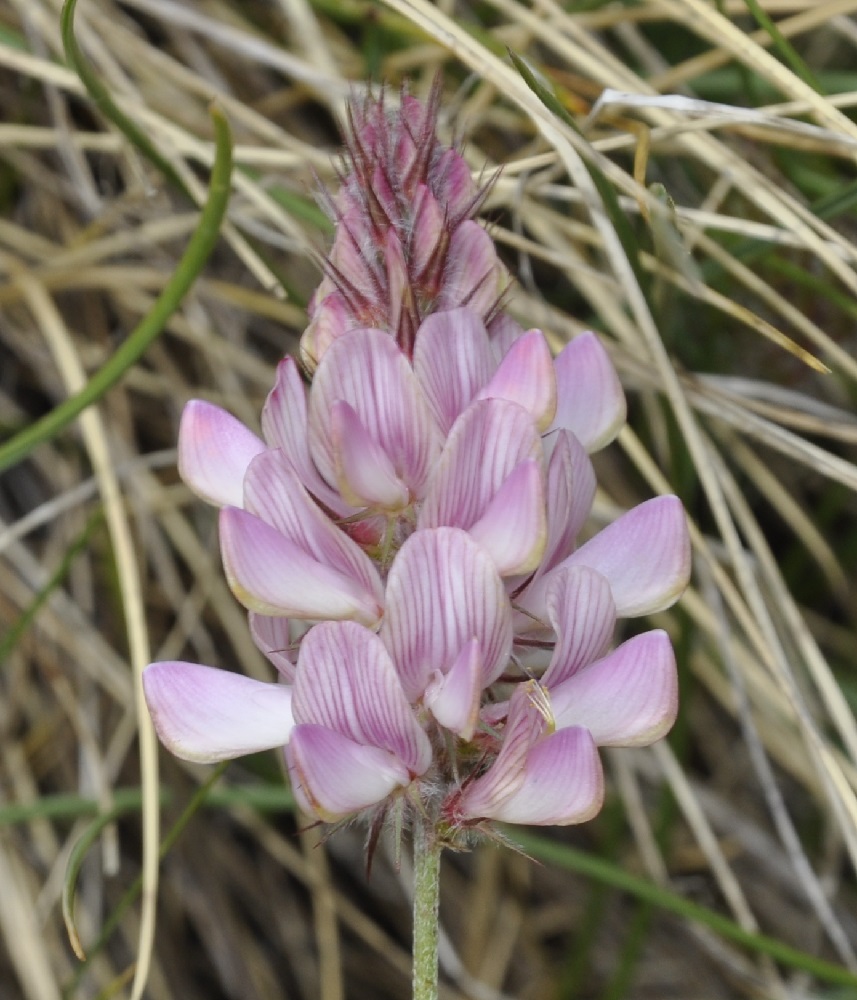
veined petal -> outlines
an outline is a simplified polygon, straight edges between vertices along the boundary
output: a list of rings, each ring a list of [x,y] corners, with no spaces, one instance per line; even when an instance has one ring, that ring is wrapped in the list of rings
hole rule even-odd
[[[338,483],[344,499],[355,507],[367,506],[385,511],[401,511],[408,505],[410,498],[408,487],[398,476],[392,463],[382,448],[368,433],[352,407],[344,401],[338,400],[332,406],[330,427],[333,441]]]
[[[221,554],[228,582],[236,597],[249,609],[264,614],[315,620],[351,619],[370,626],[377,624],[382,612],[376,598],[356,581],[314,559],[296,544],[259,518],[240,509],[229,507],[221,510],[220,525]]]
[[[570,728],[550,735],[531,749],[525,762],[523,779],[515,792],[511,795],[490,814],[490,818],[503,822],[533,825],[569,825],[585,822],[593,818],[602,808],[604,793],[603,773],[596,748],[588,731],[580,728]]]
[[[479,714],[479,705],[482,688],[483,666],[481,653],[478,641],[474,638],[463,647],[447,674],[437,669],[430,680],[425,692],[424,699],[438,723],[466,740],[470,740],[474,733]]]
[[[287,357],[278,365],[275,385],[268,397],[262,413],[262,427],[265,438],[271,447],[281,450],[307,490],[337,515],[344,516],[354,512],[343,500],[331,486],[335,477],[328,482],[321,477],[310,456],[308,441],[309,433],[306,391],[294,359]]]
[[[443,435],[447,435],[457,417],[467,408],[482,386],[487,383],[496,367],[486,331],[480,316],[470,308],[459,308],[430,314],[422,323],[417,333],[413,361],[415,374],[425,394],[433,415]]]
[[[585,449],[570,431],[560,430],[550,436],[553,446],[547,468],[547,526],[548,538],[539,573],[543,575],[567,557],[574,549],[576,539],[590,511],[596,488],[595,472]]]
[[[331,423],[334,403],[342,399],[353,408],[366,430],[389,458],[397,475],[405,482],[413,495],[421,496],[440,449],[440,437],[409,362],[391,337],[379,329],[360,329],[351,331],[334,341],[323,358],[315,375],[310,400],[310,439],[313,456],[321,474],[331,483],[336,479],[336,455]]]
[[[523,336],[524,332],[523,328],[505,312],[501,311],[491,319],[487,327],[490,343],[497,366],[506,355],[516,340]]]
[[[502,290],[500,279],[503,272],[492,239],[479,224],[469,219],[461,223],[453,232],[450,242],[441,290],[436,306],[436,312],[466,305],[481,315],[487,315],[495,304]]]
[[[302,805],[324,821],[331,822],[380,802],[396,789],[410,783],[411,777],[405,765],[393,754],[373,746],[362,745],[339,733],[319,725],[303,724],[295,728],[286,753],[292,788]]]
[[[246,470],[253,458],[265,450],[265,444],[236,418],[216,405],[200,400],[191,400],[183,409],[178,438],[178,471],[183,480],[201,499],[218,506],[241,506],[243,502],[242,484]]]
[[[531,416],[517,404],[501,399],[489,399],[475,402],[459,417],[452,429],[429,486],[418,519],[419,528],[430,528],[447,525],[468,529],[484,516],[490,503],[508,477],[519,464],[527,460],[542,461],[542,444]]]
[[[511,647],[511,610],[502,581],[489,555],[463,531],[451,528],[416,531],[404,544],[393,562],[386,586],[386,610],[380,634],[396,666],[406,694],[412,702],[421,697],[435,671],[449,673],[466,643],[473,639],[479,643],[483,667],[482,688],[498,677],[506,665]]]
[[[288,685],[261,682],[232,672],[181,661],[167,661],[150,664],[144,671],[142,681],[147,704],[159,738],[171,752],[182,759],[205,763],[232,758],[284,745],[288,741],[294,725],[291,708],[292,690]]]
[[[477,399],[504,398],[517,403],[531,414],[540,432],[547,430],[554,419],[557,405],[557,391],[553,359],[542,331],[533,329],[520,336],[510,347],[493,377],[478,393]]]
[[[268,616],[250,612],[248,617],[251,635],[256,646],[272,664],[283,678],[291,683],[294,679],[297,654],[297,649],[292,649],[293,640],[289,618]]]
[[[546,538],[546,510],[541,462],[530,459],[519,464],[507,478],[487,506],[481,518],[470,527],[469,534],[491,554],[501,576],[530,573],[538,566],[543,555]]]
[[[379,610],[383,604],[383,586],[376,567],[360,546],[335,525],[319,508],[301,484],[297,473],[279,449],[269,449],[252,462],[245,478],[244,491],[246,510],[260,518],[301,549],[310,558],[331,568],[357,583],[363,591],[372,596]]]
[[[541,679],[543,685],[551,689],[603,655],[609,644],[615,628],[616,610],[608,581],[597,572],[584,566],[565,568],[554,576],[547,594],[547,611],[557,637],[554,653],[548,669]]]
[[[560,565],[584,565],[596,570],[609,581],[619,617],[630,617],[653,613],[669,607],[682,593],[688,582],[691,569],[690,543],[685,514],[681,503],[676,496],[660,496],[645,502],[627,512],[591,539]]]
[[[363,745],[381,748],[401,760],[414,775],[422,774],[431,763],[431,747],[408,702],[390,656],[378,636],[366,629],[349,622],[326,622],[312,628],[302,641],[295,684],[294,714],[297,722],[323,726]]]
[[[553,427],[570,429],[590,453],[610,443],[626,420],[626,402],[619,380],[608,354],[594,333],[586,332],[571,341],[556,358],[555,367],[557,390],[557,408]]]
[[[598,746],[645,746],[663,737],[674,724],[678,706],[678,684],[674,655],[668,636],[660,629],[633,637],[603,659],[586,667],[551,690],[551,700],[558,728],[582,726],[589,730]]]

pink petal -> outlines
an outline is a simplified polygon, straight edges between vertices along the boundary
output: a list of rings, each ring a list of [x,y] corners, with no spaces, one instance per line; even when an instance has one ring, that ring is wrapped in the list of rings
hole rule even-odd
[[[543,476],[540,461],[526,460],[518,465],[507,478],[487,506],[481,518],[470,527],[469,534],[491,554],[501,576],[530,573],[538,566],[543,555],[547,531]]]
[[[335,570],[358,584],[362,590],[373,597],[378,609],[383,605],[383,586],[376,567],[360,546],[334,524],[319,508],[302,486],[297,475],[280,450],[271,448],[252,462],[245,478],[244,488],[246,509],[267,523],[314,560]]]
[[[482,688],[483,668],[482,659],[478,641],[473,639],[465,645],[446,675],[440,670],[435,671],[425,691],[424,700],[438,723],[466,740],[472,739],[479,716],[479,707]]]
[[[489,555],[463,531],[450,528],[416,531],[404,544],[394,560],[387,580],[386,597],[387,606],[380,634],[394,661],[407,696],[412,702],[421,697],[436,670],[446,674],[451,670],[466,643],[474,639],[478,642],[483,664],[482,687],[489,685],[506,667],[511,646],[511,611],[502,581]]]
[[[517,403],[531,414],[540,432],[547,430],[554,418],[557,404],[557,391],[553,360],[547,342],[540,330],[531,330],[521,336],[512,344],[493,377],[480,391],[477,399],[504,398]]]
[[[508,477],[520,463],[530,459],[541,463],[543,454],[541,442],[531,416],[517,404],[502,399],[489,399],[473,403],[458,419],[452,429],[426,494],[418,519],[418,526],[428,528],[447,525],[468,529],[485,515],[489,505]]]
[[[300,340],[300,356],[307,369],[313,372],[332,342],[355,325],[353,315],[341,293],[331,290],[328,294],[321,298],[311,311],[311,319]]]
[[[420,184],[417,189],[413,205],[413,230],[410,242],[411,266],[418,281],[433,264],[435,260],[444,229],[444,214],[437,200],[426,185]]]
[[[348,403],[340,400],[333,404],[330,425],[336,461],[337,479],[343,498],[354,507],[368,507],[389,511],[401,511],[408,505],[410,498],[408,487],[397,475],[392,463],[385,452],[367,432],[359,417]]]
[[[506,355],[516,340],[524,334],[523,328],[508,315],[505,311],[501,311],[491,320],[487,327],[489,338],[496,363],[499,364]]]
[[[492,239],[478,223],[468,219],[454,230],[449,246],[441,291],[435,307],[436,312],[466,305],[481,315],[487,315],[494,306],[503,289],[501,282],[502,271]]]
[[[609,644],[615,628],[616,610],[608,581],[598,573],[584,566],[564,568],[553,577],[547,595],[547,608],[549,617],[557,636],[557,640],[550,666],[541,679],[543,685],[551,689],[603,655]]]
[[[278,364],[276,383],[267,400],[262,415],[262,427],[265,438],[271,447],[280,449],[308,491],[336,514],[342,516],[353,512],[326,480],[322,479],[310,456],[306,391],[296,364],[292,358],[288,357]]]
[[[300,547],[260,519],[242,510],[229,507],[221,511],[220,525],[221,553],[228,582],[239,601],[251,610],[268,615],[279,615],[309,620],[350,619],[369,625],[376,625],[382,613],[375,596],[354,580],[312,558]]]
[[[150,664],[143,673],[143,688],[154,726],[163,744],[174,754],[183,759],[205,763],[232,758],[284,745],[288,741],[294,725],[291,708],[292,690],[287,685],[264,683],[232,672],[181,661],[169,661]]]
[[[586,332],[570,342],[556,358],[557,408],[553,427],[570,429],[590,453],[602,448],[614,438],[626,420],[626,406],[624,394],[609,356],[594,333]]]
[[[250,612],[249,621],[251,635],[256,646],[268,659],[284,679],[290,682],[294,681],[297,650],[292,633],[289,619],[281,617],[273,617]]]
[[[576,539],[590,511],[596,488],[595,474],[591,462],[582,445],[570,431],[560,430],[551,435],[553,446],[548,465],[546,490],[547,498],[548,538],[540,569],[542,575],[565,559],[574,549]]]
[[[303,725],[296,726],[286,753],[293,792],[304,809],[325,821],[331,822],[380,802],[396,789],[410,784],[411,778],[406,767],[393,754],[373,746],[363,746],[347,737],[318,725]]]
[[[408,361],[389,334],[373,329],[352,330],[332,343],[316,372],[310,397],[310,440],[314,458],[319,470],[329,483],[336,480],[336,458],[332,426],[332,409],[337,400],[343,400],[353,408],[367,432],[388,457],[396,473],[407,485],[413,495],[421,496],[440,449],[439,434]]]
[[[443,435],[447,435],[454,421],[469,405],[481,387],[487,383],[496,367],[485,328],[480,316],[468,307],[430,314],[421,325],[417,334],[413,361],[414,371],[427,399],[433,416]]]
[[[410,284],[407,265],[401,242],[395,229],[391,228],[386,233],[384,247],[384,259],[386,267],[387,277],[388,321],[390,330],[395,334],[399,331],[403,308],[412,304],[405,299],[410,295]]]
[[[668,636],[659,629],[633,637],[603,659],[583,669],[551,691],[551,700],[558,728],[584,725],[598,745],[617,746],[645,746],[663,737],[674,724],[678,705],[677,673],[673,651]]]
[[[585,729],[571,728],[555,733],[534,746],[527,757],[522,781],[519,788],[490,814],[490,818],[503,822],[533,825],[569,825],[585,822],[593,818],[602,808],[604,793],[603,774],[597,751],[590,735]]]
[[[438,161],[432,168],[433,189],[438,192],[438,196],[445,206],[450,219],[462,218],[473,202],[476,192],[469,166],[457,150],[449,149],[443,152]]]
[[[324,726],[362,745],[378,747],[396,756],[414,775],[424,773],[431,761],[431,747],[404,694],[401,683],[387,651],[377,635],[351,622],[325,622],[311,629],[302,641],[295,685],[294,713],[297,722]]]
[[[178,441],[178,467],[181,478],[201,498],[217,506],[241,506],[243,502],[243,481],[246,470],[251,460],[265,449],[265,444],[231,414],[217,406],[201,400],[192,400],[183,408]]]
[[[685,514],[681,503],[676,496],[660,496],[645,502],[627,512],[572,554],[560,565],[584,565],[596,570],[609,581],[619,617],[630,617],[653,613],[665,609],[675,602],[687,585],[691,569],[690,543]]]

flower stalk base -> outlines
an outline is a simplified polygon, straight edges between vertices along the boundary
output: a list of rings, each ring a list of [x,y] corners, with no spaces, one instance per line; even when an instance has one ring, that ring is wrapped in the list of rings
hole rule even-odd
[[[440,859],[442,847],[439,839],[430,825],[424,821],[415,823],[414,836],[414,892],[413,915],[413,1000],[438,1000],[438,915]]]

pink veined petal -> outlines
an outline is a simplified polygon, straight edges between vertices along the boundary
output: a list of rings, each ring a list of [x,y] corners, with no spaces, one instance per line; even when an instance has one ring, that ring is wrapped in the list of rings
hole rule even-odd
[[[665,609],[675,602],[687,585],[691,569],[690,541],[685,514],[681,503],[676,496],[660,496],[645,502],[627,512],[583,545],[560,565],[584,565],[596,570],[609,581],[619,617],[630,617],[653,613]]]
[[[321,477],[310,456],[306,391],[294,359],[287,357],[278,365],[275,385],[268,397],[262,413],[262,427],[265,438],[270,446],[281,450],[307,490],[337,515],[346,516],[353,513],[353,509],[343,502],[337,491],[328,482]]]
[[[411,777],[405,765],[392,754],[376,747],[362,745],[341,734],[319,725],[301,724],[294,729],[286,754],[292,787],[304,806],[325,822],[331,822],[380,802],[397,789],[410,783]]]
[[[360,546],[335,525],[319,508],[303,487],[296,472],[279,449],[269,449],[251,463],[244,481],[245,508],[281,533],[286,539],[300,547],[306,555],[358,583],[362,589],[373,596],[379,610],[383,603],[383,586],[376,567]]]
[[[608,581],[596,571],[581,566],[564,568],[553,577],[547,595],[547,611],[557,637],[552,660],[540,682],[551,689],[603,655],[609,644],[615,628],[616,610]]]
[[[505,312],[501,311],[489,322],[487,329],[492,350],[496,365],[499,365],[517,339],[524,335],[524,329]]]
[[[551,700],[558,728],[585,726],[599,746],[645,746],[663,737],[674,724],[678,706],[678,685],[674,655],[668,636],[659,629],[633,637],[603,659],[583,669],[551,690]]]
[[[395,558],[387,580],[385,613],[380,635],[396,666],[407,697],[413,702],[421,697],[435,671],[449,672],[464,645],[473,638],[479,643],[483,667],[482,687],[487,686],[501,674],[507,663],[511,647],[511,610],[502,581],[489,555],[463,531],[450,528],[417,531],[408,538]]]
[[[438,723],[466,740],[471,740],[479,717],[479,705],[482,688],[483,666],[478,640],[472,639],[463,648],[447,673],[437,670],[431,678],[425,692],[424,700]]]
[[[229,507],[221,510],[220,525],[221,554],[228,582],[236,597],[250,610],[269,615],[279,615],[309,620],[353,620],[373,627],[379,621],[382,611],[374,595],[354,580],[312,558],[300,547],[260,519],[242,510]]]
[[[243,502],[242,484],[246,470],[253,458],[265,450],[265,443],[228,412],[213,404],[200,400],[191,400],[183,409],[178,438],[178,467],[181,478],[201,499],[218,506],[241,506]]]
[[[497,758],[485,773],[464,787],[453,808],[453,820],[484,818],[492,817],[518,791],[525,779],[525,765],[532,748],[548,729],[548,720],[541,701],[546,695],[536,682],[528,682],[517,687],[509,704],[508,718],[503,734],[503,741]]]
[[[344,500],[356,507],[368,507],[388,511],[401,511],[408,505],[410,498],[408,487],[398,476],[392,463],[382,448],[368,433],[352,407],[340,399],[332,405],[330,429],[333,441],[338,483]]]
[[[490,378],[496,367],[488,337],[481,317],[470,308],[459,308],[431,314],[422,322],[417,334],[413,360],[415,374],[425,394],[434,417],[443,435],[447,435],[455,420],[469,405],[479,390]]]
[[[435,309],[441,311],[466,305],[481,315],[488,315],[503,290],[500,283],[502,271],[492,239],[479,224],[468,219],[455,229],[450,240],[442,286]]]
[[[576,539],[590,511],[596,488],[595,473],[587,453],[571,432],[563,430],[554,433],[549,437],[552,444],[546,479],[548,539],[538,575],[543,575],[561,562],[574,551]]]
[[[547,737],[532,748],[526,760],[523,779],[519,788],[492,812],[490,818],[503,822],[532,825],[569,825],[585,822],[593,818],[602,808],[604,793],[603,773],[597,751],[590,735],[585,729],[573,728],[563,730]]]
[[[334,403],[342,399],[353,408],[366,430],[389,458],[397,474],[414,496],[422,496],[426,481],[436,461],[440,448],[440,436],[408,360],[388,334],[376,329],[359,329],[351,331],[333,342],[321,362],[314,378],[310,401],[310,439],[313,456],[321,474],[331,483],[336,479],[336,456],[331,424]]]
[[[612,441],[626,420],[626,403],[622,388],[608,354],[594,333],[586,332],[570,342],[556,358],[557,407],[553,427],[570,429],[589,452],[597,451]]]
[[[256,646],[268,659],[284,679],[290,682],[294,681],[297,653],[296,648],[292,650],[293,641],[289,618],[268,616],[249,612],[249,623],[251,635]]]
[[[507,478],[489,503],[480,519],[470,527],[469,534],[491,554],[501,576],[530,573],[538,567],[544,551],[547,531],[543,475],[540,461],[526,460],[518,465]]]
[[[295,684],[294,714],[297,722],[321,725],[363,745],[379,747],[400,759],[414,775],[424,773],[431,761],[431,747],[406,698],[401,683],[388,653],[378,636],[366,629],[349,622],[327,622],[314,626],[302,641]]]
[[[445,206],[450,219],[462,218],[473,202],[476,192],[469,166],[459,152],[453,149],[446,149],[431,170],[431,185],[438,198]]]
[[[531,330],[521,336],[512,344],[493,377],[478,393],[477,399],[504,398],[517,403],[531,414],[541,433],[551,426],[557,408],[557,391],[553,360],[546,340],[540,330]]]
[[[232,758],[284,745],[288,741],[294,725],[291,708],[292,690],[288,685],[261,682],[232,672],[181,661],[151,663],[144,671],[142,681],[147,704],[159,738],[171,752],[182,759],[205,763]]]
[[[520,463],[529,460],[542,461],[543,454],[541,440],[530,415],[517,404],[502,399],[490,399],[475,402],[461,415],[453,426],[426,494],[418,519],[419,528],[430,528],[447,525],[468,529],[486,514],[489,505],[507,478]]]

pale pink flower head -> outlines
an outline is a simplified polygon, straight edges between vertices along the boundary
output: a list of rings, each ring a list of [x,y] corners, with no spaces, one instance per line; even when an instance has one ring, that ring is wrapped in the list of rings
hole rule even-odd
[[[324,199],[336,226],[334,242],[326,262],[325,277],[309,305],[310,322],[301,342],[301,358],[308,371],[314,371],[332,341],[352,328],[370,327],[387,331],[410,358],[419,325],[428,314],[466,305],[487,323],[495,317],[509,281],[489,235],[474,219],[487,194],[488,185],[476,187],[461,152],[440,142],[437,136],[440,83],[436,82],[425,104],[403,92],[398,107],[389,107],[385,91],[350,105],[346,159],[339,192]]]

